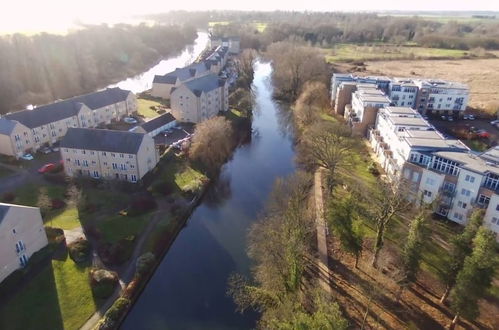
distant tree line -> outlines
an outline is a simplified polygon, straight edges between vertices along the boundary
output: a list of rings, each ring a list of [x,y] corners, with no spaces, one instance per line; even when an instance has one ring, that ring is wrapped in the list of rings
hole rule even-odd
[[[499,49],[499,23],[487,22],[481,20],[460,22],[451,20],[447,22],[442,22],[426,17],[420,17],[379,15],[375,13],[306,12],[289,12],[285,11],[265,12],[221,11],[200,12],[192,13],[180,11],[151,16],[160,22],[177,23],[187,21],[200,27],[207,27],[209,22],[223,22],[223,25],[216,25],[214,29],[217,33],[240,35],[242,47],[264,48],[272,43],[298,37],[314,45],[329,46],[335,43],[365,43],[378,42],[403,43],[416,43],[421,46],[468,50],[478,47],[489,49]],[[256,22],[268,24],[263,32],[257,31]]]
[[[44,33],[31,36],[17,34],[0,37],[0,114],[20,109],[29,104],[42,104],[92,91],[145,70],[163,57],[174,55],[195,39],[196,31],[192,26],[166,25],[145,26],[116,25],[112,27],[102,25],[89,27],[64,35],[55,35]]]

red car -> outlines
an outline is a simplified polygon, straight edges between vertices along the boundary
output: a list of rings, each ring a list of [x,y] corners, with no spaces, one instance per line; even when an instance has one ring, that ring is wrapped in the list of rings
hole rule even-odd
[[[481,138],[490,138],[490,133],[485,130],[479,130],[477,131],[476,132],[477,136]]]
[[[53,163],[49,163],[44,165],[39,169],[38,168],[38,173],[45,173],[49,172],[54,169],[56,165]]]

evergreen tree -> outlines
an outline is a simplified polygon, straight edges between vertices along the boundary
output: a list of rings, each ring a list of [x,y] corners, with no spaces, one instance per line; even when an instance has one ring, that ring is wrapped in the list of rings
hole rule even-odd
[[[460,316],[473,320],[479,315],[479,309],[478,302],[484,295],[490,286],[494,275],[496,263],[496,248],[497,246],[495,233],[483,226],[478,231],[473,242],[474,246],[471,255],[466,257],[462,268],[459,272],[457,276],[455,285],[451,293],[451,308],[455,313],[455,317],[452,323],[452,327],[457,323]]]
[[[440,274],[440,277],[446,286],[446,290],[441,298],[440,302],[444,303],[448,296],[456,281],[457,275],[463,266],[465,258],[472,253],[472,243],[478,230],[482,224],[484,214],[483,210],[476,210],[471,216],[469,221],[462,233],[454,237],[451,243],[450,258],[444,266],[444,268]]]

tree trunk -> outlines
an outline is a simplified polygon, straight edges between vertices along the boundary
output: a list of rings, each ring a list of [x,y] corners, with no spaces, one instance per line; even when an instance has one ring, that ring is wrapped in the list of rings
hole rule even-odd
[[[449,327],[449,330],[453,330],[455,328],[459,321],[459,313],[457,313],[451,323]]]
[[[447,284],[446,289],[440,300],[440,303],[443,304],[444,304],[450,293],[452,287],[449,284],[448,286]]]
[[[396,301],[399,302],[402,295],[403,291],[405,287],[405,285],[400,285],[396,295]]]
[[[378,227],[377,234],[374,249],[373,257],[371,265],[372,267],[377,268],[377,263],[379,255],[380,252],[383,245],[383,243],[384,223],[383,223]]]
[[[358,269],[358,266],[359,256],[357,253],[355,260],[355,268]]]
[[[366,323],[370,308],[371,301],[372,297],[370,297],[367,303],[366,309],[363,319],[361,327],[361,330],[363,330],[365,327],[365,323]]]

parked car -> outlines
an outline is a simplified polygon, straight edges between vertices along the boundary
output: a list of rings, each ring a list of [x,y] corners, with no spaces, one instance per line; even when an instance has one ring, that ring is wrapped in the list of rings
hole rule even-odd
[[[476,133],[478,137],[483,138],[490,138],[490,132],[489,134],[486,130],[480,129],[482,130],[477,130]]]
[[[447,120],[447,116],[443,115],[441,117],[442,120]]]
[[[52,146],[51,149],[53,152],[57,152],[61,149],[57,146]]]
[[[447,120],[450,122],[453,122],[454,120],[455,119],[451,116],[448,116]]]
[[[50,149],[51,148],[46,146],[39,149],[40,154],[41,153],[44,154],[48,154],[52,152],[52,150]]]
[[[38,173],[45,173],[49,172],[57,166],[53,163],[48,163],[44,165],[39,169],[38,168]]]
[[[21,156],[21,158],[25,160],[32,160],[35,158],[31,155],[33,154],[27,153]]]
[[[493,125],[499,124],[499,120],[494,120],[489,123]]]
[[[468,114],[468,119],[471,120],[475,120],[476,118],[474,115],[470,114],[469,116]]]
[[[135,124],[139,122],[135,119],[136,118],[131,117],[125,117],[123,121],[126,123],[131,124]]]

